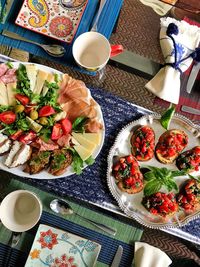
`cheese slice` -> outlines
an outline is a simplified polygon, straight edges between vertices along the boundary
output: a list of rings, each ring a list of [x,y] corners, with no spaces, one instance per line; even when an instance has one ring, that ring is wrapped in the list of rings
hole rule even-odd
[[[86,149],[84,146],[80,145],[75,145],[74,148],[77,152],[83,161],[87,160],[92,154],[92,150]]]
[[[33,64],[28,64],[30,65],[26,65],[26,69],[28,78],[30,81],[30,90],[33,91],[35,87],[37,75],[38,70],[37,69],[35,65]]]
[[[46,81],[50,83],[54,82],[54,74],[50,73],[47,75]],[[42,95],[45,96],[48,91],[49,88],[45,85],[44,84],[42,91]]]
[[[0,82],[0,105],[7,105],[9,104],[8,100],[7,89],[5,84],[1,81]]]
[[[89,141],[98,145],[100,145],[102,136],[102,133],[83,133],[83,137]]]
[[[40,94],[42,90],[46,79],[47,79],[48,73],[41,70],[39,70],[38,69],[36,82],[33,92],[40,95]]]
[[[15,82],[13,83],[8,83],[7,86],[7,93],[8,101],[8,105],[14,106],[16,102],[15,96],[16,92],[15,91],[17,83]]]
[[[95,150],[96,146],[96,144],[84,138],[82,133],[80,134],[81,133],[77,133],[73,132],[72,135],[76,141],[78,141],[80,144],[81,145],[85,147],[87,149],[92,151],[93,152]]]

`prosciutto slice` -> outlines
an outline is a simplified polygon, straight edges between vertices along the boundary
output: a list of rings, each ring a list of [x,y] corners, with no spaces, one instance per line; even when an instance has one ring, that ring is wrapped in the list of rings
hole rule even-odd
[[[1,65],[0,63],[0,77],[4,75],[9,68],[6,64],[2,63]]]
[[[0,75],[0,79],[4,84],[13,83],[17,81],[16,74],[16,69],[7,69],[5,73],[1,76]]]

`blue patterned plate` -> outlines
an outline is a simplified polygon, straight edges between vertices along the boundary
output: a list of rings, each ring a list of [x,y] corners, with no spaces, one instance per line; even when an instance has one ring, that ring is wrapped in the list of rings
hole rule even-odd
[[[41,224],[38,229],[32,247],[25,265],[25,267],[61,267],[65,266],[76,267],[91,267],[95,266],[101,247],[98,243],[83,238],[56,228],[49,226]]]

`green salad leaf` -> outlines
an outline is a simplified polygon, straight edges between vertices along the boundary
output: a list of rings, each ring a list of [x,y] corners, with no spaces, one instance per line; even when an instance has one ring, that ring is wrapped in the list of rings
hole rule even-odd
[[[73,131],[83,133],[84,131],[84,126],[86,123],[88,119],[87,117],[79,116],[81,117],[77,117],[73,123],[72,126]]]
[[[144,192],[145,196],[148,196],[157,192],[162,188],[160,187],[164,187],[169,191],[175,190],[178,191],[178,187],[174,179],[174,177],[181,176],[186,174],[186,172],[182,170],[183,171],[170,170],[166,168],[165,167],[161,168],[150,166],[144,167],[150,170],[144,173],[144,178],[146,181],[145,187],[144,188]]]

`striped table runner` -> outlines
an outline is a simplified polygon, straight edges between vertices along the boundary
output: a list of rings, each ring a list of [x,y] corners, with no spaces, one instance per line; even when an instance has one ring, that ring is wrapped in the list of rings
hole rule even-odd
[[[46,224],[72,233],[97,242],[102,245],[101,251],[98,258],[97,267],[105,267],[110,265],[119,245],[123,245],[124,251],[120,266],[125,267],[131,266],[133,260],[134,248],[134,241],[139,241],[142,235],[142,230],[134,227],[130,224],[123,222],[118,218],[114,218],[108,215],[106,215],[92,206],[87,204],[87,206],[83,205],[83,203],[74,202],[73,200],[66,199],[73,208],[75,210],[81,215],[92,220],[103,223],[109,226],[111,226],[117,229],[116,237],[110,236],[74,215],[66,217],[53,214],[49,208],[50,201],[56,197],[53,195],[13,179],[5,186],[8,181],[5,181],[1,176],[0,188],[1,194],[1,198],[10,192],[20,189],[30,190],[38,195],[42,202],[43,206],[43,212],[39,223]],[[39,225],[38,223],[34,228],[22,234],[20,242],[17,247],[12,250],[9,267],[23,267],[25,263]],[[8,253],[9,249],[8,243],[12,232],[8,231],[1,223],[0,228],[0,266],[3,266],[3,262],[4,262]]]

